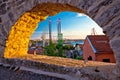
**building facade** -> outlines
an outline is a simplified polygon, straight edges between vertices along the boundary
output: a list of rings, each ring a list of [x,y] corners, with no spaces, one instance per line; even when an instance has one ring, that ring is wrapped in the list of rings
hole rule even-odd
[[[83,47],[83,56],[84,60],[91,60],[95,61],[108,62],[115,63],[115,59],[114,54],[111,48],[110,49],[109,41],[108,37],[104,35],[88,35],[85,40]]]

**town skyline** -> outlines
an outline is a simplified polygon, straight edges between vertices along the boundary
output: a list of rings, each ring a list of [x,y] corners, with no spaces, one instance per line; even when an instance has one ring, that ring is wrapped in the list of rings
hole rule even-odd
[[[46,37],[48,40],[48,32],[49,34],[48,30],[49,28],[48,23],[48,19],[51,18],[52,24],[52,37],[53,39],[57,39],[57,21],[59,17],[61,20],[61,31],[63,34],[63,39],[85,39],[86,36],[91,34],[92,27],[93,28],[95,28],[95,32],[96,31],[98,35],[103,35],[102,28],[101,30],[100,26],[95,23],[91,18],[86,15],[81,13],[71,12],[61,12],[54,16],[48,16],[48,18],[46,20],[39,23],[38,22],[38,26],[37,28],[31,37],[31,40],[37,39],[41,39],[41,35],[44,33],[46,33]]]

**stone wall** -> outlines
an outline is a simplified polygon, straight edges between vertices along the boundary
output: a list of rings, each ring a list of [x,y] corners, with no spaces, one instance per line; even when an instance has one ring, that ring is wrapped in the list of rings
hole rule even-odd
[[[65,79],[54,77],[56,76],[51,76],[47,75],[34,73],[29,71],[21,70],[13,71],[15,70],[10,70],[9,68],[2,66],[0,66],[0,80],[9,80],[7,79],[12,80],[65,80]]]
[[[2,65],[10,70],[15,67],[19,67],[21,68],[23,66],[27,68],[35,69],[37,70],[41,70],[45,72],[48,72],[52,74],[54,73],[57,74],[67,75],[69,77],[59,76],[55,76],[55,77],[52,75],[50,76],[54,78],[63,78],[60,80],[64,79],[63,80],[65,79],[66,80],[101,80],[99,79],[106,80],[119,80],[120,78],[116,74],[115,70],[116,72],[115,66],[111,64],[111,66],[107,65],[102,68],[102,66],[100,66],[96,67],[98,66],[91,67],[93,66],[86,67],[88,66],[80,67],[76,67],[60,66],[52,64],[45,63],[28,60],[18,59],[4,59],[1,61],[5,64]],[[48,79],[45,76],[46,80]],[[105,71],[103,70],[108,69]],[[102,62],[101,64],[103,64]],[[5,65],[6,64],[8,65]],[[103,69],[104,68],[106,69]],[[13,70],[14,72],[14,69]],[[107,71],[108,70],[110,71]],[[28,73],[29,75],[29,72]],[[46,75],[47,77],[47,74]]]
[[[77,67],[63,66],[57,65],[46,63],[39,62],[35,61],[28,60],[18,59],[2,59],[3,64],[4,62],[3,66],[10,70],[13,69],[14,72],[16,68],[19,67],[20,71],[23,66],[29,69],[33,69],[33,70],[35,69],[37,71],[42,70],[44,72],[49,72],[48,73],[49,73],[48,80],[49,80],[49,76],[50,76],[54,79],[52,80],[56,79],[54,80],[58,79],[63,80],[61,79],[65,80],[63,79],[68,80],[118,80],[120,79],[119,75],[116,70],[116,66],[114,64],[110,64],[99,62],[95,62],[99,64],[104,64],[104,66],[90,66],[92,65],[86,66],[88,64],[83,64],[85,65],[81,67]],[[46,73],[46,75],[43,76],[43,78],[45,78],[48,79],[46,77],[47,75],[47,73]],[[28,74],[26,73],[25,73],[24,76]],[[23,75],[21,74],[23,73],[19,74],[19,75]],[[54,75],[51,74],[55,73],[54,74]],[[25,80],[24,77],[23,80]],[[33,77],[36,75],[32,76]],[[62,76],[65,75],[67,76]],[[40,76],[42,76],[41,74]],[[42,79],[41,77],[40,79]],[[88,63],[89,65],[89,62]],[[94,65],[94,62],[93,63]],[[28,73],[29,75],[29,72]]]
[[[27,18],[29,17],[34,18],[33,23],[29,24],[24,21],[20,21],[21,18],[26,17],[24,16],[28,13],[25,11],[29,11],[33,12],[41,10],[44,12],[41,14],[48,14],[43,16],[52,15],[54,15],[61,11],[72,11],[81,12],[85,13],[98,23],[103,29],[104,33],[108,36],[109,36],[111,48],[112,48],[115,54],[117,65],[120,66],[120,24],[119,26],[120,20],[120,0],[16,0],[0,0],[0,57],[4,57],[3,56],[7,57],[11,56],[11,58],[16,56],[15,53],[19,54],[18,56],[21,56],[26,54],[28,42],[28,39],[31,34],[35,29],[37,25],[34,20],[37,20],[37,22],[42,21],[40,20],[38,21],[39,18],[37,18],[39,13],[38,11],[36,14],[29,13],[31,14],[26,18],[30,21],[32,20]],[[21,37],[22,34],[21,33],[27,30],[31,32],[23,39],[25,37]],[[17,40],[20,42],[20,43],[19,46],[17,42],[17,46],[21,48],[19,48],[15,47],[16,43],[13,43]],[[31,25],[31,24],[35,24],[32,30],[26,28],[29,26],[33,27]],[[42,8],[38,9],[37,6],[38,8],[40,3],[41,4],[43,3],[47,3],[42,5]],[[49,6],[50,2],[55,3],[55,4],[51,6],[50,5]],[[15,28],[19,28],[23,30],[19,31]],[[22,39],[20,39],[14,39],[18,37]],[[58,5],[54,6],[58,3],[60,4]],[[35,15],[34,17],[30,15]],[[25,43],[21,43],[22,42],[24,42],[25,40]],[[47,7],[47,11],[45,10]],[[14,37],[15,35],[16,33],[16,37]],[[21,46],[22,44],[23,46],[23,47]],[[46,18],[42,19],[43,20]],[[11,33],[14,32],[13,34]],[[9,38],[12,37],[14,38]],[[12,40],[13,42],[10,41]],[[34,6],[35,8],[33,8]],[[24,30],[25,28],[26,30]],[[19,33],[20,31],[20,35]],[[23,35],[25,35],[24,33]],[[23,25],[25,26],[22,26]],[[9,45],[11,46],[8,46]],[[22,53],[19,53],[20,52]]]

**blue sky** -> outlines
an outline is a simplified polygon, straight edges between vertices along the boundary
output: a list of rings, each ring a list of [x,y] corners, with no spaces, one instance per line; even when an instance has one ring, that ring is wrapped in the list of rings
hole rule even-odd
[[[43,32],[46,33],[47,39],[48,37],[48,19],[51,18],[52,22],[52,36],[55,40],[57,37],[57,21],[59,17],[61,20],[61,27],[63,35],[63,38],[70,39],[78,39],[82,38],[83,39],[87,36],[85,35],[90,35],[91,33],[91,29],[94,28],[95,28],[95,29],[98,35],[99,34],[103,34],[102,31],[102,30],[92,19],[85,15],[80,13],[72,12],[61,12],[54,16],[49,16],[46,20],[39,23],[37,28],[31,37],[31,39],[41,39],[41,35]]]

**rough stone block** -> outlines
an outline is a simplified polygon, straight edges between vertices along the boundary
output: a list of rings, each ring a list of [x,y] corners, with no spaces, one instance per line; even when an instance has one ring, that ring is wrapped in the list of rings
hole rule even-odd
[[[104,6],[106,6],[112,3],[114,1],[112,0],[105,0],[104,3],[101,4]]]
[[[10,54],[15,53],[12,55],[17,56],[19,56],[28,53],[24,53],[27,51],[27,46],[29,39],[30,36],[36,28],[36,24],[37,25],[39,21],[45,20],[47,15],[54,15],[59,12],[68,10],[69,11],[82,12],[80,11],[81,9],[86,12],[87,12],[88,9],[91,8],[89,12],[88,10],[88,15],[92,16],[92,18],[96,17],[95,21],[102,27],[106,26],[108,24],[112,21],[112,23],[104,30],[110,38],[112,41],[111,40],[111,45],[115,53],[117,53],[120,49],[120,37],[119,39],[115,39],[118,38],[120,36],[119,31],[119,26],[120,20],[118,19],[117,19],[113,21],[116,17],[119,17],[120,11],[120,0],[18,0],[15,2],[12,1],[14,0],[0,0],[0,23],[3,23],[1,24],[0,25],[0,30],[2,34],[2,35],[6,36],[4,38],[6,38],[10,30],[9,38],[8,36],[8,38],[6,51],[9,51],[6,53]],[[102,12],[100,13],[102,14],[98,13],[101,8],[102,7],[103,7],[107,8]],[[26,11],[31,12],[37,12],[24,15],[22,14]],[[40,5],[36,5],[40,3],[41,4],[45,2],[47,4]],[[54,3],[59,3],[62,5],[55,4],[51,4]],[[19,55],[14,55],[17,54],[18,54],[19,50],[20,51]],[[25,17],[19,18],[22,15]],[[47,3],[48,1],[53,3]],[[4,43],[6,42],[5,39],[4,39]],[[113,3],[114,3],[114,5],[110,5]],[[6,23],[8,20],[8,26],[7,23]],[[15,20],[16,22],[14,25]],[[41,12],[40,13],[40,14],[37,13]],[[10,18],[11,22],[9,20]],[[20,19],[22,20],[20,21],[19,21]],[[28,38],[23,38],[26,37]],[[16,42],[18,43],[13,43]],[[119,63],[119,58],[118,61]],[[91,7],[92,5],[92,9]],[[9,15],[9,19],[8,17]],[[17,19],[18,21],[16,21]],[[3,51],[2,53],[4,53]],[[99,2],[101,3],[98,3]],[[70,6],[71,5],[73,6]],[[41,7],[42,6],[44,7]],[[105,8],[102,8],[103,9]],[[31,15],[33,16],[30,16]],[[98,15],[100,16],[97,16]],[[43,17],[45,18],[42,18]],[[12,25],[14,26],[11,26]],[[20,45],[22,46],[19,46]]]
[[[3,0],[3,2],[7,2],[9,0]]]
[[[2,23],[2,20],[0,16],[0,23]]]
[[[4,55],[4,49],[6,48],[0,45],[0,57],[1,59]]]
[[[2,0],[0,0],[0,6],[2,4]]]
[[[18,6],[22,4],[24,1],[25,0],[18,0],[20,1],[16,1],[16,5]]]
[[[103,14],[100,15],[102,16],[98,16],[100,17],[96,19],[97,23],[101,25],[102,26],[104,26],[108,24],[111,20],[117,16],[119,16],[120,12],[120,6],[119,8],[120,3],[115,4],[113,7],[111,7],[105,11],[104,10]]]
[[[0,24],[1,28],[0,26],[1,31],[5,38],[6,36],[7,38],[7,33],[3,25]]]
[[[115,38],[117,39],[110,40],[110,43],[113,50],[116,51],[120,50],[120,38]]]
[[[10,21],[7,21],[4,23],[6,32],[7,32],[8,34],[11,29],[11,25]]]
[[[11,11],[9,14],[8,12],[8,15],[11,21],[14,22],[14,15]]]
[[[67,4],[65,3],[69,4],[71,0],[59,0],[56,2],[61,3]]]
[[[0,15],[2,15],[6,13],[7,12],[6,7],[6,3],[2,3],[4,4],[0,5]]]
[[[71,0],[70,3],[70,4],[75,6],[79,6],[80,2],[80,0]]]

